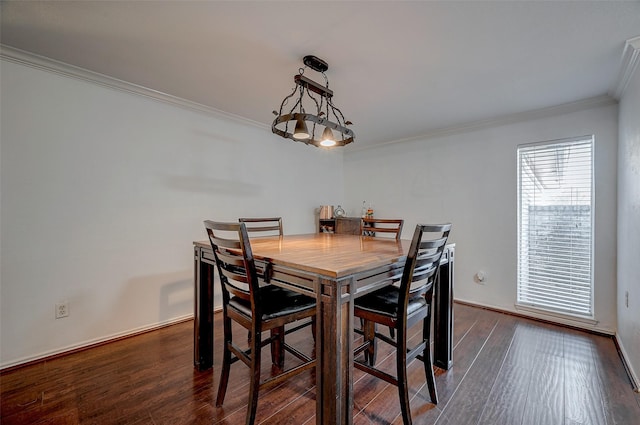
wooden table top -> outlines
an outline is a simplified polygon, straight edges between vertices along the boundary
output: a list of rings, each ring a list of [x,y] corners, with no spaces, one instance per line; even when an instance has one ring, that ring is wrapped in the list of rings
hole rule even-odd
[[[326,276],[335,279],[344,277],[377,267],[405,261],[411,242],[410,240],[401,240],[338,234],[315,233],[299,235],[286,235],[281,237],[251,238],[251,246],[256,260],[267,261],[275,265],[280,265]],[[199,246],[210,247],[207,241],[194,243]]]

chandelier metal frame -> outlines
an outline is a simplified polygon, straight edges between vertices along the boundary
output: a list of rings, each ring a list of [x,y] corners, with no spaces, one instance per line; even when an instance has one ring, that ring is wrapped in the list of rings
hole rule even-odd
[[[331,147],[344,146],[354,141],[355,133],[346,126],[353,124],[349,121],[346,121],[340,109],[333,104],[333,92],[329,87],[329,82],[325,72],[328,68],[328,64],[323,60],[312,55],[308,55],[303,58],[304,68],[299,68],[299,74],[294,76],[295,85],[293,91],[282,100],[279,111],[272,111],[276,117],[272,124],[272,132],[289,139],[318,147],[325,147],[324,140],[329,135],[338,134],[342,137],[332,137],[335,142]],[[325,81],[324,86],[310,79],[303,75],[307,67],[322,74]],[[293,136],[297,129],[297,125],[305,129],[308,136],[304,138]],[[285,107],[290,99],[294,97],[298,93],[297,99],[291,108],[287,110]],[[307,131],[307,123],[311,123],[311,129]]]

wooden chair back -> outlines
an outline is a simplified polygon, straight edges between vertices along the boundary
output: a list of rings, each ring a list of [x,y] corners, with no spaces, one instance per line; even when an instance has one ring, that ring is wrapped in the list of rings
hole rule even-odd
[[[433,285],[439,271],[439,264],[447,242],[449,233],[451,228],[451,223],[445,224],[436,224],[424,225],[418,224],[415,229],[400,283],[399,311],[406,311],[406,307],[409,299],[416,294],[425,294],[429,303],[430,303],[433,291]],[[402,310],[403,303],[405,310]]]
[[[282,236],[283,232],[282,217],[253,217],[255,218],[241,217],[238,222],[245,223],[247,231],[250,235],[261,236]]]
[[[396,240],[400,240],[404,219],[390,219],[368,218],[361,218],[360,233],[363,236],[371,236],[378,237],[386,235],[388,237],[393,236]]]
[[[245,223],[228,223],[208,220],[204,223],[215,258],[222,288],[223,306],[227,304],[232,296],[251,302],[253,314],[258,303],[254,303],[254,295],[259,293],[257,272]]]

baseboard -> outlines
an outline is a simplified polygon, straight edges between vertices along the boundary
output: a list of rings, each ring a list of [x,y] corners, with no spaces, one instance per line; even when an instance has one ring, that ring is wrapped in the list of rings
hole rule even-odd
[[[152,331],[193,319],[193,314],[189,314],[162,322],[125,331],[96,339],[85,341],[58,349],[45,352],[15,360],[4,364],[0,364],[0,372],[5,372],[34,363],[40,362],[44,360],[48,360],[92,348]]]
[[[628,356],[625,349],[623,344],[619,337],[620,336],[616,333],[614,340],[615,344],[628,376],[631,382],[633,389],[636,393],[640,393],[640,381],[631,364],[628,360]]]
[[[580,321],[574,321],[560,317],[552,316],[547,316],[526,310],[511,310],[486,304],[456,298],[454,301],[461,304],[482,308],[502,313],[525,318],[551,324],[560,325],[569,328],[609,337],[613,337],[616,333],[610,329],[599,328],[595,326],[589,326],[585,323]]]

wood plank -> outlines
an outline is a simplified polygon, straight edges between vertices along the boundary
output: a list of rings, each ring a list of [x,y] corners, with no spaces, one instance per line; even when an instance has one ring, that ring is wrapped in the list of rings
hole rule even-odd
[[[435,367],[436,386],[440,403],[434,407],[429,401],[428,390],[425,384],[419,391],[420,396],[413,397],[411,401],[411,410],[413,419],[416,423],[433,424],[442,416],[442,412],[449,403],[452,397],[473,364],[478,354],[484,345],[503,314],[459,304],[455,304],[454,341],[456,341],[454,348],[454,367],[447,371]],[[402,416],[398,416],[394,419],[393,424],[402,424]]]
[[[612,339],[610,338],[594,338],[592,349],[592,355],[597,369],[603,404],[607,424],[629,424],[640,423],[640,414],[638,410],[640,406],[640,394],[635,394],[629,391],[631,384]]]
[[[535,329],[531,329],[527,324],[522,325],[517,324],[513,338],[504,362],[496,379],[496,384],[492,388],[488,398],[490,402],[486,404],[479,422],[483,424],[504,425],[521,424],[527,399],[529,384],[532,378],[532,366],[536,360],[535,358],[537,339]]]
[[[527,400],[523,415],[522,425],[547,425],[562,424],[564,420],[564,404],[565,400],[563,367],[565,363],[563,357],[562,334],[544,332],[544,326],[536,327],[537,332],[531,334],[536,342],[534,357],[532,359],[531,379],[528,383]]]
[[[445,407],[442,414],[436,423],[450,423],[459,425],[472,424],[477,424],[482,414],[485,405],[488,401],[488,397],[511,343],[516,325],[516,319],[506,315],[502,315],[492,330],[485,343],[480,349],[469,370]]]
[[[397,388],[371,375],[358,371],[361,376],[354,384],[354,425],[368,423],[390,423],[400,412],[399,397]],[[396,377],[396,362],[395,349],[387,344],[380,342],[378,348],[376,367]],[[415,344],[421,339],[421,326],[417,325],[409,329],[408,344]],[[421,368],[422,374],[422,381],[424,382],[424,374],[421,362],[415,360],[409,364],[409,369]],[[410,378],[410,385],[413,390],[415,385]],[[360,359],[364,358],[361,354]]]
[[[606,424],[603,402],[603,395],[601,391],[601,383],[592,353],[594,341],[588,334],[575,332],[563,333],[564,363],[563,367],[565,378],[565,390],[564,394],[565,406],[565,421],[588,425]]]
[[[417,425],[512,424],[557,425],[614,424],[635,425],[640,423],[640,407],[611,338],[600,336],[469,306],[455,304],[455,330],[454,367],[446,372],[436,368],[436,382],[440,399],[438,407],[430,403],[421,364],[418,360],[408,364],[413,423]],[[183,424],[244,424],[247,400],[248,368],[239,363],[232,365],[229,390],[223,408],[214,407],[220,366],[217,362],[212,370],[199,372],[193,368],[193,322],[185,322],[145,334],[0,373],[0,422],[4,425],[43,424],[131,424],[138,425]],[[257,424],[315,424],[315,382],[311,370],[260,395]],[[396,387],[356,370],[354,374],[354,425],[402,424]],[[308,328],[287,337],[291,343],[305,350],[313,350]],[[396,363],[390,349],[380,343],[379,361],[392,372]],[[221,358],[221,327],[216,314],[215,360]],[[263,374],[271,374],[269,350],[265,350]],[[234,327],[238,343],[246,339],[246,330]],[[287,354],[286,365],[297,360]]]

